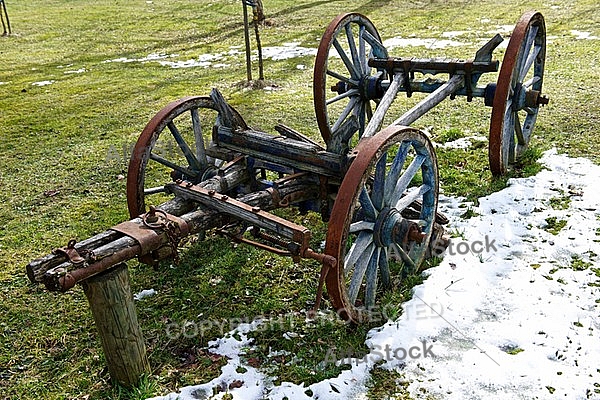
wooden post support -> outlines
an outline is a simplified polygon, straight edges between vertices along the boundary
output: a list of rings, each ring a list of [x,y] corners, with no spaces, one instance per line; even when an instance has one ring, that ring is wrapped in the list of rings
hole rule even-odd
[[[143,336],[138,321],[134,303],[130,288],[127,264],[121,263],[104,273],[92,277],[82,282],[82,286],[88,300],[99,335],[112,381],[127,387],[135,386],[142,375],[150,372]]]

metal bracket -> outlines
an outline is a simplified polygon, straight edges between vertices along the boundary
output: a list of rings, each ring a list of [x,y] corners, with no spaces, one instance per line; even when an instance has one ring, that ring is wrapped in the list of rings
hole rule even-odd
[[[137,241],[141,249],[140,256],[148,254],[169,242],[169,237],[165,232],[169,223],[173,223],[177,225],[179,229],[179,236],[184,238],[189,232],[189,228],[185,220],[161,210],[156,209],[141,216],[142,222],[136,222],[136,220],[125,221],[109,229],[122,233],[132,238]]]
[[[72,238],[65,247],[54,249],[52,252],[53,254],[66,256],[70,262],[77,266],[82,265],[86,261],[84,257],[82,257],[75,247],[76,241]]]

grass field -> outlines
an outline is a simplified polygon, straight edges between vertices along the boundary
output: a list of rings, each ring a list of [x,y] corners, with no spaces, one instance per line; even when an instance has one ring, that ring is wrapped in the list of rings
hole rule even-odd
[[[181,264],[157,269],[129,262],[134,292],[153,287],[158,294],[136,303],[148,350],[153,374],[132,390],[112,387],[84,294],[79,286],[61,295],[30,284],[23,268],[29,261],[65,244],[71,238],[83,239],[127,219],[124,177],[128,160],[122,149],[129,149],[150,118],[171,100],[190,95],[206,95],[216,86],[252,126],[269,132],[279,121],[319,140],[312,102],[312,78],[313,56],[265,61],[265,78],[272,91],[248,88],[243,54],[225,57],[226,67],[170,68],[148,57],[159,54],[169,61],[184,61],[208,54],[226,54],[233,48],[243,51],[242,5],[238,0],[203,1],[171,0],[158,1],[6,0],[13,34],[0,38],[0,274],[0,399],[61,399],[144,398],[217,376],[221,360],[212,358],[204,349],[209,341],[222,336],[221,328],[214,326],[200,337],[172,339],[164,331],[168,323],[203,320],[224,321],[262,315],[287,316],[303,334],[293,341],[282,340],[280,329],[257,334],[255,356],[260,366],[282,380],[311,382],[339,374],[339,367],[332,366],[313,372],[331,346],[362,348],[368,326],[351,329],[336,321],[318,329],[305,325],[300,314],[314,298],[320,267],[306,260],[299,264],[210,235],[202,244],[188,244]],[[553,146],[572,156],[582,156],[600,162],[600,134],[596,126],[600,110],[600,17],[596,0],[566,1],[350,1],[264,1],[267,23],[261,30],[262,45],[269,48],[291,42],[315,49],[326,26],[340,11],[357,11],[369,16],[383,37],[445,38],[444,32],[466,31],[464,45],[433,50],[422,47],[394,48],[391,55],[471,58],[482,39],[489,39],[499,26],[513,25],[524,11],[536,8],[545,15],[548,39],[544,89],[552,102],[541,111],[531,143],[530,159],[513,176],[535,172],[535,157]],[[474,198],[505,186],[506,179],[493,180],[487,165],[487,144],[466,149],[438,149],[442,191],[449,194]],[[445,102],[413,125],[429,129],[434,140],[487,134],[490,110],[479,99],[468,105],[463,99]],[[395,391],[396,373],[373,372],[372,398],[383,398]],[[285,216],[313,229],[315,243],[324,240],[325,226],[317,215],[299,216],[290,212]],[[268,359],[269,348],[294,351],[303,362],[290,366]],[[398,304],[410,296],[410,288],[422,278],[413,277],[390,298]],[[405,109],[413,102],[399,95],[397,109]],[[494,54],[501,61],[503,49]]]

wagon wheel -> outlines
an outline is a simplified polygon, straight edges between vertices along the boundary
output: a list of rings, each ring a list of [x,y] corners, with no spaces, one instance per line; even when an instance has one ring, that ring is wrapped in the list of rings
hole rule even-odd
[[[503,175],[510,163],[514,163],[526,148],[529,142],[539,109],[540,105],[547,104],[548,98],[542,95],[542,89],[546,47],[546,35],[544,19],[541,13],[531,11],[523,15],[517,24],[513,32],[503,59],[494,96],[490,128],[490,135],[489,158],[491,170],[494,176]]]
[[[347,151],[351,138],[340,129],[350,118],[355,117],[358,124],[359,138],[364,130],[367,122],[371,117],[377,101],[383,96],[378,84],[385,76],[385,70],[374,72],[367,64],[369,57],[387,58],[387,50],[383,46],[378,32],[370,20],[358,13],[340,14],[329,24],[320,42],[315,62],[313,84],[315,113],[320,132],[330,151],[341,153]]]
[[[213,100],[208,97],[193,96],[171,102],[152,118],[142,132],[132,152],[127,175],[127,197],[128,207],[131,219],[146,211],[146,198],[150,196],[153,204],[160,204],[169,198],[165,191],[164,185],[166,181],[181,179],[196,183],[200,182],[214,175],[217,168],[215,160],[205,154],[205,145],[209,140],[215,125],[220,122],[219,113]],[[245,125],[241,116],[232,110],[233,115],[241,127]]]
[[[329,271],[326,282],[330,300],[342,318],[356,322],[366,321],[380,290],[391,286],[393,277],[401,277],[411,272],[416,272],[425,258],[433,230],[437,206],[438,188],[438,173],[436,156],[430,141],[425,135],[416,129],[399,126],[389,126],[372,137],[362,139],[350,155],[355,157],[340,187],[332,212],[327,235],[325,252],[338,260],[337,267]]]

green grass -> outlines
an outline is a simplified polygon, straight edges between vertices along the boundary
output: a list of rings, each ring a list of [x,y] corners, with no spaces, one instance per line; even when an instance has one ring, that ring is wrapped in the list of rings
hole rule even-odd
[[[103,0],[92,2],[80,0],[6,1],[14,35],[0,38],[0,219],[0,392],[3,398],[35,399],[92,398],[145,398],[216,377],[225,360],[212,358],[205,349],[209,341],[222,336],[224,323],[261,315],[276,318],[305,311],[314,300],[320,267],[310,260],[294,265],[291,261],[210,235],[201,243],[186,243],[180,266],[163,265],[157,269],[130,262],[133,292],[153,287],[158,294],[136,303],[149,354],[152,373],[135,389],[112,388],[87,302],[79,286],[61,295],[29,284],[23,266],[73,238],[81,240],[127,219],[125,192],[126,157],[115,156],[114,149],[130,148],[150,118],[170,101],[187,95],[206,95],[216,86],[252,126],[269,132],[280,121],[318,140],[312,100],[312,57],[265,62],[265,78],[277,90],[267,91],[248,88],[243,56],[226,68],[171,69],[154,62],[105,62],[121,58],[142,59],[150,54],[177,55],[173,60],[190,60],[202,54],[226,53],[233,46],[244,46],[240,1],[197,2],[181,0],[147,1]],[[467,149],[441,149],[437,151],[441,181],[445,194],[464,196],[471,200],[505,187],[508,177],[528,176],[540,170],[536,161],[543,151],[554,146],[566,154],[600,160],[600,136],[594,116],[600,115],[600,87],[596,84],[600,50],[599,40],[575,40],[570,30],[588,31],[600,37],[600,23],[596,1],[559,2],[459,1],[265,1],[268,23],[261,31],[262,46],[276,46],[293,41],[315,49],[327,24],[341,11],[361,11],[373,21],[383,38],[402,37],[442,38],[443,31],[467,30],[472,45],[435,50],[418,47],[391,50],[393,56],[472,58],[479,39],[490,39],[486,31],[501,25],[513,25],[523,11],[538,8],[545,15],[549,36],[544,87],[552,102],[540,112],[530,149],[519,166],[506,178],[492,179],[487,162],[487,142],[481,142]],[[313,376],[309,370],[324,360],[327,348],[363,348],[367,327],[352,328],[336,322],[324,327],[313,327],[297,315],[296,332],[306,336],[286,341],[282,329],[256,333],[255,357],[261,367],[287,380],[311,382],[340,373],[333,365]],[[472,135],[487,136],[490,110],[477,99],[471,103],[461,98],[444,102],[413,125],[430,130],[432,139],[442,142]],[[372,374],[371,398],[402,396],[402,377],[376,368]],[[201,335],[169,339],[165,329],[171,322],[182,326],[186,322],[214,321]],[[315,249],[325,237],[326,227],[318,216],[289,213],[285,217],[312,229]],[[385,295],[384,302],[398,305],[410,298],[410,288],[423,278],[413,277],[396,292]],[[268,346],[296,354],[305,361],[292,365],[268,356]],[[389,114],[394,118],[421,98],[399,96]],[[47,86],[31,85],[48,79],[55,82]],[[558,197],[551,205],[559,207],[564,204]],[[502,49],[494,54],[501,61]]]

